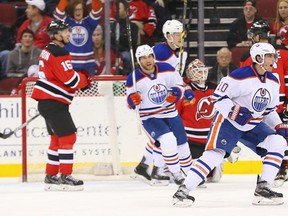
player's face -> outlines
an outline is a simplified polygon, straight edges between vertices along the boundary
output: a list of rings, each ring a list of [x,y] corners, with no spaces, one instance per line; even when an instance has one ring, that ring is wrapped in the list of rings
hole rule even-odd
[[[182,33],[180,32],[174,32],[172,36],[173,40],[173,42],[177,47],[181,47],[183,43],[182,37]]]
[[[61,31],[61,35],[63,40],[65,44],[69,42],[70,36],[71,32],[70,34],[70,29],[65,29]]]
[[[154,56],[151,54],[147,56],[144,56],[140,57],[139,62],[140,60],[141,67],[144,72],[148,74],[150,74],[154,72]]]
[[[76,21],[80,21],[83,17],[83,10],[84,12],[83,7],[83,6],[80,2],[80,4],[77,4],[74,9],[74,13],[73,16],[74,14],[74,18]]]
[[[265,69],[265,70],[270,71],[272,71],[273,65],[275,62],[275,58],[276,58],[275,54],[266,54],[264,60],[264,65],[263,65]]]

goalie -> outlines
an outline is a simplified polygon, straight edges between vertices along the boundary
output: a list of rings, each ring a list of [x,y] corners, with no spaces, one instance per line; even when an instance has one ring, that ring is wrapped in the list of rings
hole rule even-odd
[[[50,145],[48,151],[48,162],[46,165],[45,190],[83,190],[83,181],[77,179],[72,176],[73,160],[73,146],[76,141],[76,128],[69,111],[69,106],[72,102],[75,91],[80,88],[89,87],[89,80],[88,72],[77,72],[73,70],[70,53],[63,46],[69,42],[70,34],[70,29],[68,24],[63,21],[57,20],[50,23],[47,30],[52,41],[41,53],[39,59],[39,80],[37,81],[32,94],[32,98],[38,101],[38,109],[40,113],[45,119],[48,132],[50,135]]]

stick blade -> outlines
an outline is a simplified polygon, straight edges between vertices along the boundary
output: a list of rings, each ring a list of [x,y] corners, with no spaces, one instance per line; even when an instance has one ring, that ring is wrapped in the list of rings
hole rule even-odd
[[[0,138],[5,139],[6,139],[13,135],[14,133],[14,131],[12,131],[7,134],[0,133]]]

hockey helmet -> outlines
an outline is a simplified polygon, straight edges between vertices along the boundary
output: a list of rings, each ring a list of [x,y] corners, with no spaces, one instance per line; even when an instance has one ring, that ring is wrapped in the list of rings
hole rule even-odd
[[[167,33],[170,33],[171,35],[175,32],[182,32],[183,30],[183,24],[177,20],[167,20],[164,24],[162,30],[164,36],[168,41],[167,37]]]
[[[250,52],[250,54],[253,62],[258,64],[261,65],[264,63],[264,58],[266,54],[274,54],[275,60],[276,63],[277,61],[277,54],[275,49],[271,44],[267,43],[256,43],[251,47]],[[256,58],[258,56],[260,56],[261,59],[259,60],[262,62],[258,62]]]
[[[264,20],[259,20],[255,22],[254,22],[250,28],[248,32],[248,37],[252,39],[252,40],[255,44],[255,41],[253,41],[253,37],[256,35],[259,35],[260,39],[269,39],[270,37],[270,27],[268,22]]]
[[[188,66],[186,70],[186,74],[187,78],[193,82],[198,82],[199,84],[203,84],[207,80],[208,74],[208,69],[203,62],[198,59],[194,59],[196,60],[191,61]]]
[[[65,21],[61,20],[52,20],[47,29],[47,31],[51,39],[55,38],[54,37],[54,34],[58,34],[61,31],[67,29],[71,28],[70,27]]]
[[[140,62],[140,57],[147,56],[151,54],[152,54],[155,59],[155,55],[153,50],[149,45],[145,44],[137,47],[135,55],[137,60],[138,64],[141,65]]]
[[[279,34],[282,44],[286,45],[284,46],[288,45],[288,26],[286,25],[284,26],[280,29],[278,34]]]
[[[39,10],[44,11],[46,5],[44,1],[45,0],[25,0],[28,5],[36,6]]]

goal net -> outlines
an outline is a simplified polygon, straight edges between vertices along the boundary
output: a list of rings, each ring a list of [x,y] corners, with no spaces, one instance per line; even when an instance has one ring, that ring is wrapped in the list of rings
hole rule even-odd
[[[99,76],[92,79],[92,87],[84,91],[77,91],[70,108],[71,114],[77,128],[77,140],[74,146],[74,159],[73,174],[78,175],[85,179],[99,179],[99,176],[120,176],[124,174],[131,174],[135,166],[140,160],[143,154],[144,146],[148,140],[144,134],[139,132],[139,126],[136,113],[128,109],[126,103],[126,94],[125,85],[126,77],[122,76]],[[47,158],[47,151],[50,140],[46,127],[44,119],[40,116],[31,122],[22,132],[22,181],[32,181],[43,180]],[[37,106],[37,102],[31,96],[36,79],[28,78],[22,82],[21,98],[22,96],[22,122],[25,122],[38,113]]]

